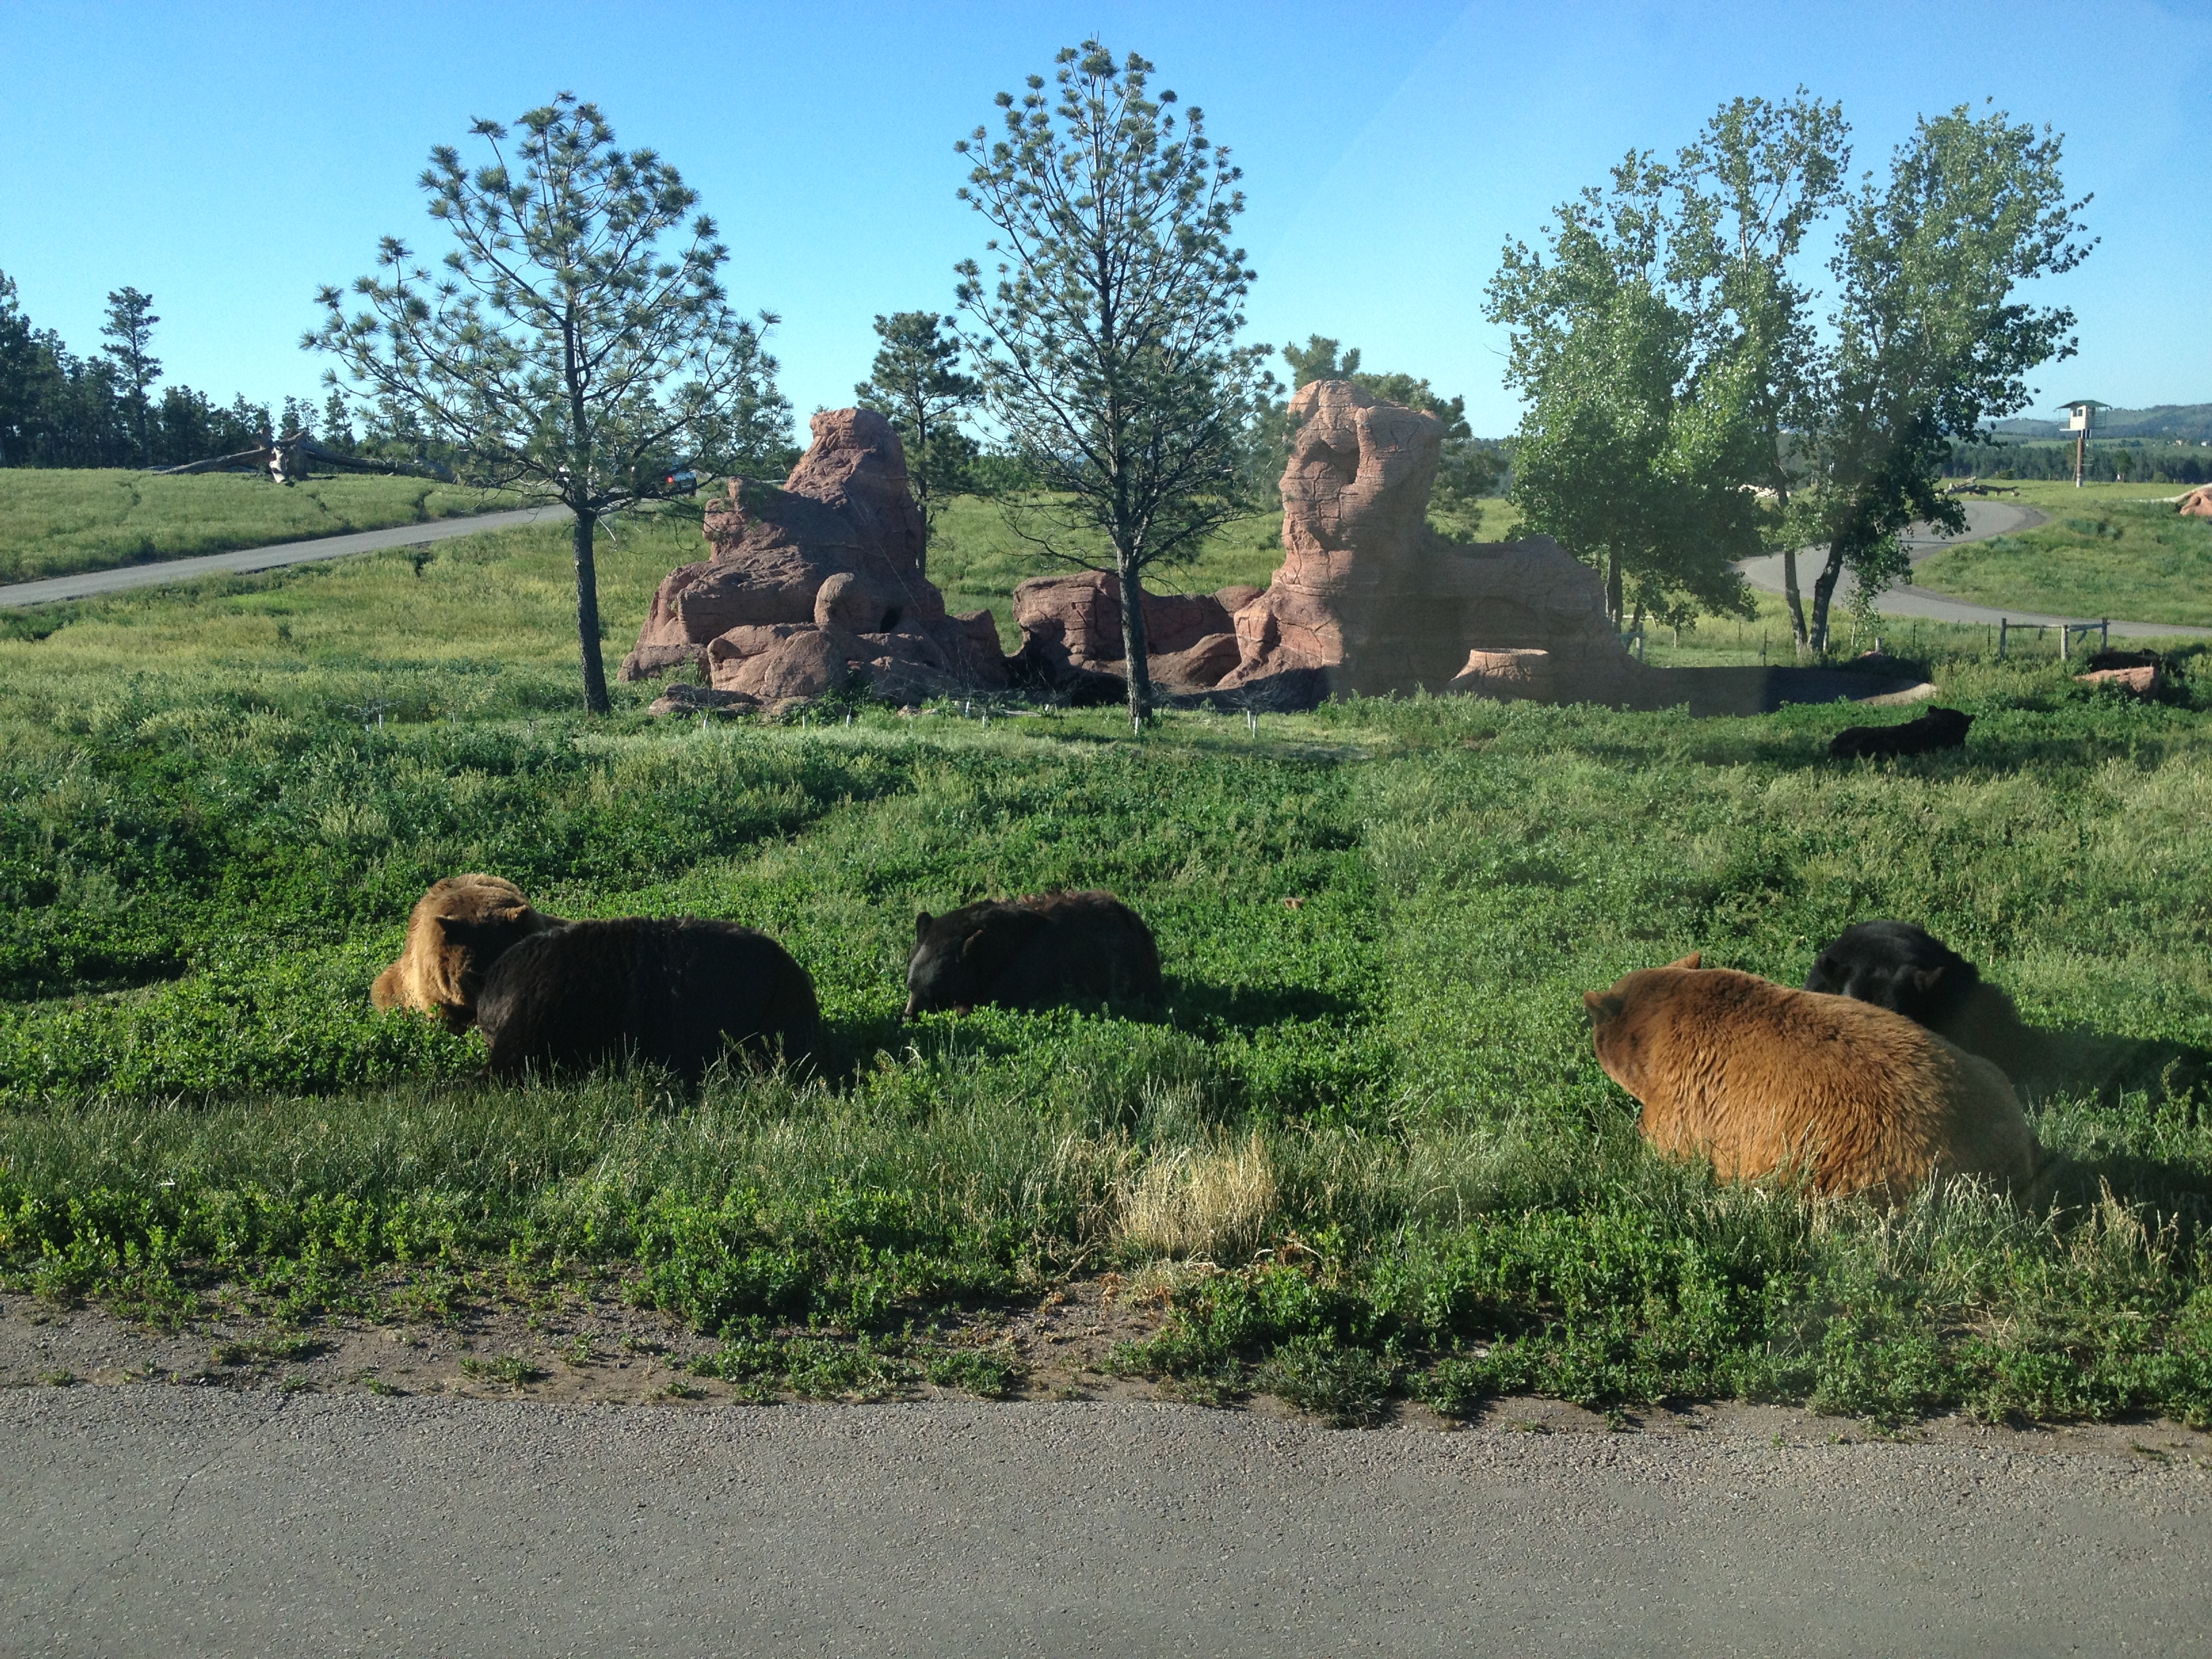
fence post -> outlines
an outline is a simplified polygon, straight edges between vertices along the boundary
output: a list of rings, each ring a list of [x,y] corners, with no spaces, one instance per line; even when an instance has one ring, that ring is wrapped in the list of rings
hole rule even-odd
[[[2060,659],[2063,665],[2069,660],[2069,643],[2072,629],[2072,625],[2061,622]]]
[[[2109,651],[2109,618],[2100,620],[2100,652]]]
[[[2006,655],[2009,620],[2001,617],[1998,627],[1996,660],[2003,661]]]

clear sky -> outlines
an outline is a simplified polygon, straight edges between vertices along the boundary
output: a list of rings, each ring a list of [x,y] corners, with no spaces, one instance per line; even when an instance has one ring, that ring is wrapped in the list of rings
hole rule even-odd
[[[772,343],[798,412],[848,403],[872,354],[875,313],[951,304],[952,264],[981,249],[981,222],[953,196],[965,173],[952,141],[996,115],[990,100],[1094,30],[1116,52],[1142,51],[1245,168],[1254,337],[1277,343],[1318,331],[1362,347],[1369,368],[1409,370],[1465,397],[1478,434],[1510,431],[1516,408],[1499,384],[1502,341],[1479,313],[1501,242],[1536,234],[1550,210],[1633,146],[1671,152],[1728,96],[1808,89],[1845,105],[1859,167],[1881,165],[1918,114],[1984,100],[2066,135],[2066,173],[2102,244],[2085,266],[2029,296],[2080,313],[2081,356],[2036,375],[2040,406],[2081,395],[2125,405],[2212,400],[2212,0],[2005,0],[2004,3],[1646,4],[1619,1],[1455,4],[984,3],[573,4],[138,5],[3,0],[0,15],[0,258],[33,319],[92,349],[106,290],[129,283],[155,295],[167,373],[222,398],[313,392],[322,365],[297,349],[316,286],[369,270],[380,233],[434,245],[415,181],[428,149],[569,89],[600,103],[625,145],[653,145],[679,167],[725,229],[732,298],[783,316]]]

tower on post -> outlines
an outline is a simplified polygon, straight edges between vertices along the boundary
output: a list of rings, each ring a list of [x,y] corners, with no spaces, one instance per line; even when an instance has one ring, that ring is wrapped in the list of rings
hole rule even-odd
[[[2077,399],[2063,404],[2060,407],[2069,411],[2069,418],[2065,428],[2076,435],[2076,449],[2075,485],[2077,489],[2082,486],[2086,463],[2086,446],[2092,429],[2094,410],[2111,406],[2095,399]]]

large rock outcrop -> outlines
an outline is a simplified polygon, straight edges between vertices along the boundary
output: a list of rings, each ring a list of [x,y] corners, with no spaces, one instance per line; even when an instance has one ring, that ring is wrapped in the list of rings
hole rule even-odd
[[[2178,509],[2181,515],[2212,518],[2212,485],[2203,485],[2189,491],[2179,501]]]
[[[884,416],[853,408],[812,416],[813,443],[779,490],[733,480],[704,514],[709,557],[672,571],[660,584],[637,642],[618,671],[624,681],[650,678],[685,664],[703,671],[720,707],[773,706],[820,695],[859,677],[881,695],[902,700],[1005,687],[1008,672],[989,611],[948,616],[941,592],[921,574],[922,522],[910,490],[902,443]]]
[[[1023,635],[1022,665],[1030,676],[1059,694],[1106,701],[1126,695],[1121,580],[1110,573],[1084,572],[1077,574],[1035,578],[1019,583],[1014,592],[1014,618]],[[1261,591],[1239,586],[1209,594],[1143,595],[1148,666],[1152,684],[1170,695],[1209,690],[1241,659],[1232,617]]]
[[[1282,482],[1284,562],[1267,590],[1226,588],[1213,595],[1145,596],[1152,678],[1169,695],[1218,695],[1272,706],[1308,705],[1331,692],[1370,694],[1425,689],[1556,701],[1622,700],[1641,676],[1607,617],[1599,576],[1546,538],[1472,546],[1444,540],[1425,521],[1441,450],[1442,426],[1431,414],[1379,400],[1351,382],[1322,381],[1300,388],[1290,406],[1299,424]],[[1086,574],[1024,581],[1015,594],[1025,666],[1061,690],[1121,689],[1120,584],[1111,576]]]
[[[1561,700],[1610,699],[1637,673],[1606,614],[1599,576],[1545,537],[1504,544],[1462,544],[1447,541],[1428,527],[1425,513],[1441,448],[1442,424],[1426,412],[1380,401],[1350,382],[1322,381],[1299,389],[1291,405],[1300,422],[1281,484],[1285,560],[1266,593],[1237,614],[1240,664],[1218,687],[1231,691],[1289,671],[1322,669],[1333,692],[1373,694],[1424,687]]]

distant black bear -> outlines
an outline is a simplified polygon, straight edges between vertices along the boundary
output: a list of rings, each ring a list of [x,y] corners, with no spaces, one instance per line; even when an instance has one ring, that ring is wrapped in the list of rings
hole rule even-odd
[[[512,1079],[528,1068],[584,1067],[628,1055],[659,1064],[693,1081],[732,1047],[795,1064],[811,1060],[817,1038],[818,1006],[810,977],[779,944],[763,933],[725,921],[634,918],[574,922],[520,941],[493,963],[477,1002],[477,1020],[489,1042],[493,1074]]]
[[[1805,981],[1806,990],[1843,995],[1901,1013],[1970,1053],[1988,1059],[2013,1077],[2033,1069],[2041,1057],[2039,1036],[2021,1023],[2011,999],[2000,988],[1982,980],[1977,967],[1917,924],[1894,920],[1858,923],[1848,928],[1820,952]]]
[[[920,913],[908,973],[908,1015],[950,1009],[963,1012],[983,1003],[1009,1007],[1036,1007],[1063,1001],[1151,1000],[1162,990],[1159,963],[1153,935],[1142,920],[1109,892],[1088,890],[972,903],[940,916]]]
[[[1898,726],[1847,727],[1832,738],[1828,753],[1832,759],[1875,758],[1917,755],[1963,745],[1973,717],[1959,710],[1933,707],[1917,719]]]

